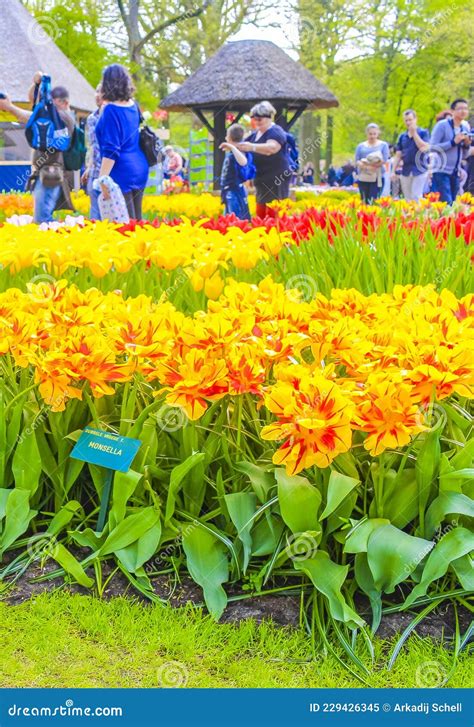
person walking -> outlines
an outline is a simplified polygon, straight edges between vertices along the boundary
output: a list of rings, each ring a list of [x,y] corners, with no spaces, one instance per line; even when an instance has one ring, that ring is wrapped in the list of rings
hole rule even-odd
[[[39,224],[52,222],[54,210],[61,209],[74,210],[65,169],[63,153],[51,148],[42,151],[34,148],[32,158],[32,171],[28,184],[34,199],[34,222]],[[51,93],[51,98],[61,120],[65,125],[71,140],[74,132],[75,123],[69,108],[69,93],[62,87],[55,87]],[[32,111],[14,105],[7,94],[3,94],[4,98],[0,98],[0,111],[5,111],[14,115],[19,122],[26,124],[32,115]],[[43,81],[43,73],[39,71],[34,74],[33,83],[29,91],[29,96],[33,101],[33,92],[36,87],[38,100],[41,93],[40,87]]]
[[[471,152],[470,127],[467,121],[469,113],[468,103],[465,99],[459,98],[453,101],[450,107],[452,115],[436,123],[432,133],[430,146],[433,166],[434,166],[432,191],[440,193],[440,200],[450,205],[455,201],[459,188],[459,175],[460,165],[463,159],[467,159]]]
[[[274,123],[275,109],[269,101],[262,101],[252,107],[250,114],[255,131],[250,134],[245,141],[236,145],[240,151],[252,153],[256,171],[255,182],[256,196],[256,212],[258,217],[275,216],[275,211],[267,205],[276,200],[281,200],[289,198],[290,182],[292,173],[290,160],[287,147],[287,136],[285,130],[280,126]]]
[[[415,110],[409,109],[403,113],[403,119],[406,126],[406,131],[400,134],[397,143],[393,166],[392,180],[395,181],[395,177],[399,176],[401,188],[404,198],[409,201],[419,201],[423,196],[424,190],[429,172],[429,158],[427,154],[429,150],[429,142],[430,136],[428,130],[422,128],[417,125],[417,116]],[[400,175],[396,175],[395,171],[399,165],[402,160],[403,166]]]
[[[96,128],[99,118],[101,109],[103,102],[101,90],[101,85],[99,84],[96,89],[95,101],[96,99],[97,109],[86,118],[86,134],[88,150],[86,160],[86,168],[81,179],[82,184],[86,186],[87,193],[90,199],[90,211],[89,215],[92,220],[100,220],[100,211],[98,203],[98,196],[101,193],[94,189],[94,181],[100,176],[101,160],[101,155],[99,145],[96,134]]]
[[[128,211],[131,219],[141,219],[143,196],[148,177],[148,163],[139,143],[140,112],[133,98],[134,88],[129,74],[121,64],[112,64],[105,68],[101,82],[101,89],[103,104],[95,130],[101,156],[101,164],[98,177],[109,176],[118,185],[125,199]],[[109,199],[110,193],[106,185],[101,186],[104,199]]]
[[[383,187],[384,173],[384,166],[388,160],[389,156],[389,146],[387,142],[379,139],[380,133],[380,129],[378,125],[374,123],[369,123],[366,128],[366,141],[362,142],[357,146],[355,157],[357,172],[359,191],[363,202],[370,204],[372,201],[380,196]]]

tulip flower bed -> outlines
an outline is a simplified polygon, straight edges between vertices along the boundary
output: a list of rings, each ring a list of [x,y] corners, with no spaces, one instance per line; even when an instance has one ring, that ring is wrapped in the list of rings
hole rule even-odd
[[[274,279],[300,288],[307,298],[319,291],[329,295],[333,287],[355,287],[366,294],[390,292],[395,284],[435,284],[437,288],[446,287],[461,296],[472,289],[470,244],[474,238],[474,213],[469,205],[450,215],[441,215],[435,203],[421,210],[412,208],[395,218],[387,208],[308,209],[299,213],[280,212],[277,217],[249,222],[227,217],[146,222],[118,225],[105,222],[93,223],[72,218],[66,224],[53,223],[53,229],[45,230],[31,224],[0,226],[0,291],[16,285],[24,289],[28,281],[64,279],[76,282],[83,291],[95,285],[104,291],[119,289],[128,295],[147,293],[157,297],[164,292],[174,301],[178,299],[195,310],[205,304],[205,297],[214,299],[221,294],[226,277],[249,281],[260,280],[270,273]]]
[[[366,671],[357,643],[372,649],[367,619],[375,634],[384,610],[422,608],[421,617],[447,598],[464,605],[473,585],[471,556],[474,546],[472,406],[474,362],[471,250],[474,217],[467,197],[452,212],[432,199],[421,204],[366,207],[350,199],[333,208],[282,206],[276,217],[247,223],[202,212],[199,219],[172,219],[118,225],[80,221],[48,229],[6,223],[0,226],[0,474],[0,578],[7,586],[19,579],[33,560],[52,558],[59,574],[101,594],[108,583],[101,566],[108,559],[146,598],[159,601],[153,580],[164,574],[187,572],[201,588],[208,610],[219,619],[231,594],[297,593],[301,596],[307,628],[322,647],[330,648],[326,631],[331,628],[359,675]],[[96,530],[106,476],[101,468],[70,458],[74,443],[87,425],[141,440],[142,444],[129,472],[114,474],[111,502],[104,529]],[[360,606],[363,598],[370,604],[371,616]]]

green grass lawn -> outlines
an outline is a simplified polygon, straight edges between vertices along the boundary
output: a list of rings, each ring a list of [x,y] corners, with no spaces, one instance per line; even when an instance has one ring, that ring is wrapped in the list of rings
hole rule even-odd
[[[53,593],[39,596],[20,605],[13,606],[0,602],[0,642],[2,646],[2,658],[0,662],[0,687],[147,687],[170,686],[205,687],[354,687],[363,686],[331,654],[311,660],[311,642],[304,633],[266,623],[259,625],[252,621],[221,625],[215,623],[196,608],[173,609],[169,607],[143,605],[125,598],[102,601],[91,597]],[[435,686],[429,683],[419,684],[419,678],[435,680],[450,672],[453,657],[446,648],[429,640],[412,636],[403,649],[391,672],[384,668],[393,643],[376,640],[375,664],[367,681],[371,687],[402,687]],[[470,687],[470,673],[467,654],[463,653],[447,687]]]

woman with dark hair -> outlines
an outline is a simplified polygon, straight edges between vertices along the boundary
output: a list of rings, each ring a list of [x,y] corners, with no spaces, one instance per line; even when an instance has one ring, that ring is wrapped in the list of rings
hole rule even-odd
[[[253,153],[253,159],[256,169],[256,174],[254,182],[256,190],[257,216],[262,218],[275,213],[267,206],[271,201],[289,198],[290,181],[292,176],[291,163],[288,152],[287,135],[283,128],[273,122],[273,118],[276,113],[275,108],[267,101],[262,101],[251,109],[250,114],[256,130],[243,142],[235,145],[240,151]]]
[[[101,113],[95,129],[102,159],[99,176],[109,176],[119,186],[124,196],[130,217],[134,219],[142,219],[142,199],[148,176],[148,164],[139,144],[140,113],[137,105],[133,100],[134,89],[130,76],[124,67],[118,64],[113,64],[105,68],[101,82],[101,91],[103,102]],[[105,199],[109,198],[108,187],[102,186],[102,192]]]

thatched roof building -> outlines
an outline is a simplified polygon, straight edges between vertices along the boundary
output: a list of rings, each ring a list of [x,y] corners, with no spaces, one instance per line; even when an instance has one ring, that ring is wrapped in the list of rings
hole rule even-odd
[[[176,90],[162,100],[160,106],[170,111],[193,111],[214,137],[214,185],[217,189],[224,153],[218,149],[225,136],[226,112],[237,112],[237,120],[256,103],[263,100],[269,100],[277,110],[276,122],[288,130],[306,109],[315,110],[339,106],[338,101],[331,91],[300,63],[292,59],[280,48],[270,41],[245,40],[226,43]],[[213,124],[206,116],[207,111],[213,114]]]
[[[95,108],[95,98],[94,89],[56,45],[47,32],[54,36],[54,22],[39,25],[19,0],[0,0],[0,90],[8,92],[14,102],[21,103],[28,101],[28,90],[31,85],[33,74],[39,70],[51,75],[53,85],[61,85],[67,87],[70,93],[71,106],[80,111],[88,112]]]
[[[171,111],[182,111],[190,108],[209,109],[224,106],[229,111],[247,111],[254,103],[266,99],[278,107],[297,110],[301,108],[322,109],[338,106],[338,100],[325,85],[300,63],[289,57],[281,48],[269,41],[244,40],[227,43],[183,83],[180,87],[161,102],[161,107]]]

